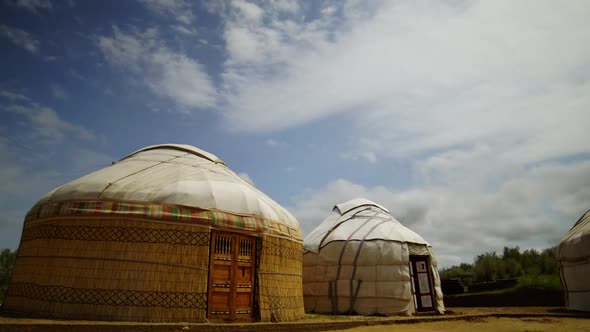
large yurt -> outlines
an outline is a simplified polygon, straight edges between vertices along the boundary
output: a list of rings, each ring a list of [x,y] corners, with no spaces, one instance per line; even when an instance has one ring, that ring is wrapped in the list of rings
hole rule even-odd
[[[336,205],[326,219],[315,229],[304,238],[303,271],[303,283],[305,307],[306,312],[337,314],[386,315],[403,314],[409,315],[417,312],[444,312],[443,296],[435,257],[431,246],[421,236],[407,228],[394,218],[386,208],[366,199],[358,198]]]
[[[557,260],[559,267],[560,275],[566,301],[566,307],[571,310],[590,311],[590,284],[588,281],[590,274],[590,210],[583,214],[580,218],[569,231],[561,240],[557,249]]]
[[[145,147],[109,166],[54,189],[33,206],[26,216],[16,261],[3,310],[27,315],[74,319],[172,322],[290,321],[301,318],[304,314],[302,287],[302,242],[298,222],[288,211],[230,170],[223,161],[212,154],[189,145],[168,144]]]

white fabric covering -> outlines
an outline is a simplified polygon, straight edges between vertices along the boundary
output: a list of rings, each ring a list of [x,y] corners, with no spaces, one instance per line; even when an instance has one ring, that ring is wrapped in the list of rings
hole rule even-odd
[[[229,169],[222,160],[210,153],[188,145],[165,144],[146,147],[133,153],[110,166],[77,179],[54,190],[41,199],[38,205],[48,201],[58,201],[76,199],[100,199],[171,204],[208,209],[213,209],[242,214],[258,215],[284,223],[299,230],[298,221],[284,208]]]
[[[355,199],[335,206],[331,214],[315,229],[304,238],[303,273],[305,307],[307,312],[329,313],[350,311],[366,315],[379,314],[383,315],[402,314],[410,314],[415,311],[411,289],[409,263],[409,254],[428,255],[430,259],[437,312],[444,313],[440,281],[432,248],[421,236],[402,225],[384,207],[365,199]],[[330,290],[335,293],[336,297],[330,296]]]
[[[575,310],[590,311],[590,284],[588,280],[590,273],[590,210],[584,214],[561,240],[558,246],[557,253],[557,258],[560,270],[561,281],[566,295],[566,305],[568,309]]]

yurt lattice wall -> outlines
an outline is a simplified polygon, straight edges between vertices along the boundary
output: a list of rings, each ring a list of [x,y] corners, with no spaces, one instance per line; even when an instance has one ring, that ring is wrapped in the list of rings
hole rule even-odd
[[[242,320],[281,321],[299,319],[304,315],[302,291],[302,242],[297,222],[286,210],[240,178],[213,155],[189,146],[163,145],[143,149],[106,168],[74,181],[51,192],[32,208],[26,217],[14,272],[12,276],[3,309],[27,315],[73,319],[123,320],[136,321],[183,321],[202,322],[213,317],[225,321]],[[224,232],[254,239],[256,252],[247,251],[257,260],[248,264],[247,257],[237,257],[238,253],[232,253],[231,269],[252,275],[252,283],[232,284],[214,286],[220,291],[239,292],[254,292],[249,308],[234,304],[212,315],[212,304],[208,297],[216,280],[210,276],[213,232]],[[204,187],[218,188],[218,192],[202,193],[203,181],[210,183]],[[199,197],[216,196],[215,207]],[[247,203],[245,209],[235,204],[240,200]]]

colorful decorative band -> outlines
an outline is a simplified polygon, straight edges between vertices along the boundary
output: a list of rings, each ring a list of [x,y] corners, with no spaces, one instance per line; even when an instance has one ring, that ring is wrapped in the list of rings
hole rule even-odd
[[[144,291],[113,289],[96,289],[76,288],[60,286],[42,285],[31,283],[23,283],[17,282],[10,285],[7,293],[8,297],[20,297],[55,303],[82,304],[112,306],[151,307],[205,309],[207,304],[207,295],[203,293],[171,292],[159,291]]]
[[[259,233],[265,233],[292,238],[301,242],[301,235],[299,230],[278,221],[254,215],[242,215],[216,210],[207,210],[184,206],[137,202],[126,202],[102,200],[87,200],[85,201],[73,201],[51,202],[36,205],[29,211],[25,219],[25,223],[61,217],[98,217],[135,218],[201,225],[243,230]]]

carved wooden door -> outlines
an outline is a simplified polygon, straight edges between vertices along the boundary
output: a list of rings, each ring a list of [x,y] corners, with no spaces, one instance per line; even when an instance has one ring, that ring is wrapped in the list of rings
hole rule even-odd
[[[251,321],[253,317],[255,252],[255,238],[234,233],[218,232],[212,232],[209,279],[208,306],[208,320],[233,321],[237,320],[244,321]]]

